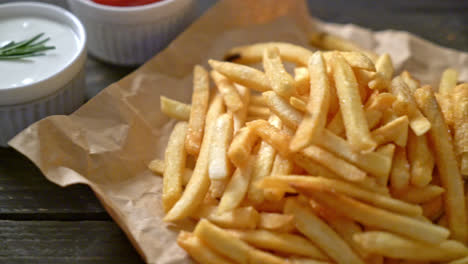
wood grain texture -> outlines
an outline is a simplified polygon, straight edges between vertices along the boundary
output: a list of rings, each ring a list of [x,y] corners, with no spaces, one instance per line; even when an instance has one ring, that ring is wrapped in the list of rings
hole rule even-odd
[[[37,264],[48,263],[98,264],[131,263],[144,263],[133,249],[124,234],[115,223],[107,221],[92,221],[70,222],[46,221],[0,221],[0,263],[16,264],[25,263],[35,263]]]

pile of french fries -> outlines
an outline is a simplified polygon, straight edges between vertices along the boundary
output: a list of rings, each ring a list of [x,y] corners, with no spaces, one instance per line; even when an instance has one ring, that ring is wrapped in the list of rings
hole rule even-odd
[[[437,94],[431,86],[423,85],[407,72],[395,76],[391,58],[386,54],[379,56],[333,36],[319,33],[312,38],[312,44],[335,51],[314,51],[287,43],[271,42],[233,48],[226,55],[227,61],[209,60],[210,72],[196,65],[193,72],[193,92],[191,105],[161,97],[161,108],[165,114],[178,120],[170,136],[164,160],[154,160],[148,165],[152,171],[163,176],[162,205],[166,213],[164,221],[176,224],[187,217],[198,222],[193,232],[180,231],[178,243],[196,261],[203,264],[246,263],[272,264],[281,263],[306,264],[329,263],[448,263],[455,264],[468,263],[468,243],[467,199],[463,178],[468,176],[468,84],[458,84],[458,73],[450,68],[443,73]],[[216,88],[211,88],[210,79]]]

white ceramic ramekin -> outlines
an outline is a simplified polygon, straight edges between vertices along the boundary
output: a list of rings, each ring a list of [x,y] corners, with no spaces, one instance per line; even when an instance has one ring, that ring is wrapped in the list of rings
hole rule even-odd
[[[85,96],[85,84],[84,69],[86,58],[86,36],[84,28],[80,21],[72,14],[64,9],[53,5],[28,2],[16,2],[18,3],[4,4],[0,5],[0,19],[4,19],[25,16],[39,17],[54,21],[67,26],[74,32],[78,40],[78,49],[74,54],[72,60],[57,72],[41,80],[25,85],[14,87],[0,87],[0,146],[7,146],[7,142],[18,133],[31,124],[49,115],[64,114],[68,114],[74,111],[84,102]]]
[[[113,64],[131,66],[139,65],[145,62],[153,56],[163,48],[183,30],[191,21],[193,17],[194,0],[164,0],[157,2],[140,6],[122,7],[109,6],[96,3],[90,0],[68,0],[69,7],[80,19],[85,26],[88,36],[88,48],[90,53],[99,59]]]

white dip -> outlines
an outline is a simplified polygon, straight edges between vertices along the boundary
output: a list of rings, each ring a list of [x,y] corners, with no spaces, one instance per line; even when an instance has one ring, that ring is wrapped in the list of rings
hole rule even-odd
[[[79,40],[75,33],[68,26],[48,19],[36,17],[17,17],[13,18],[0,19],[0,47],[11,41],[19,42],[33,37],[40,33],[44,33],[43,39],[50,36],[50,40],[46,42],[46,46],[55,46],[55,50],[46,50],[44,56],[31,57],[20,60],[0,60],[0,89],[23,86],[43,80],[59,72],[69,64],[78,53],[78,48]]]

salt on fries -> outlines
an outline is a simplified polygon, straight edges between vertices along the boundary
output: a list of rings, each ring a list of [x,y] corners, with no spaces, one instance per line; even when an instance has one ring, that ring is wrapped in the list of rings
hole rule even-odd
[[[458,84],[458,73],[450,68],[442,75],[438,94],[406,72],[394,76],[393,62],[388,54],[376,55],[340,38],[326,34],[316,34],[311,37],[311,43],[325,49],[338,51],[313,51],[297,45],[281,42],[270,42],[232,48],[226,55],[227,61],[209,60],[211,74],[200,66],[195,66],[192,101],[190,105],[161,96],[161,111],[178,121],[170,136],[164,159],[155,159],[149,165],[150,171],[163,176],[162,204],[166,215],[163,221],[175,223],[188,217],[197,222],[194,232],[180,231],[177,242],[198,263],[318,264],[322,263],[468,263],[468,230],[466,202],[468,195],[465,191],[462,176],[468,177],[468,84]],[[291,76],[283,62],[296,64]],[[262,63],[263,71],[246,64]],[[210,76],[217,89],[210,89]]]

